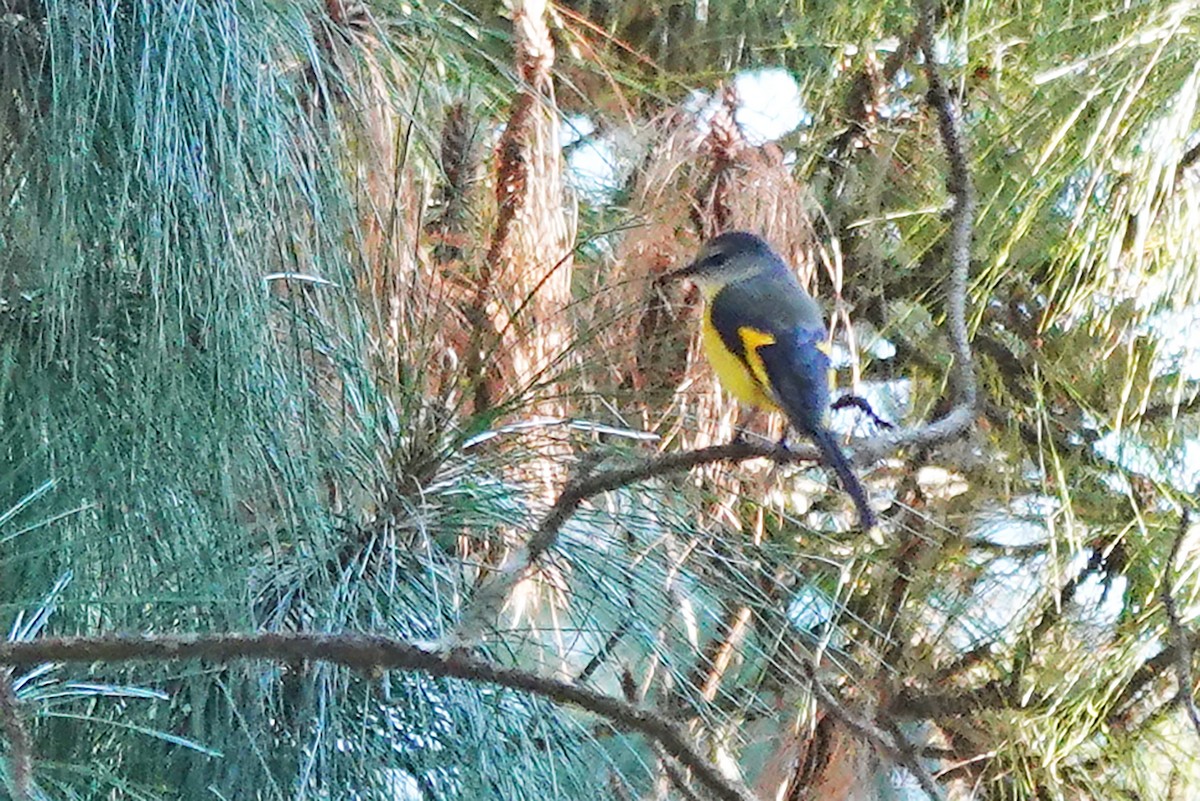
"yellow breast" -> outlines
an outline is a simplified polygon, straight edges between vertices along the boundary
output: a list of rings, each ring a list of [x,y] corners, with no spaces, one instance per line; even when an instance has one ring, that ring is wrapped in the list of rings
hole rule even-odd
[[[747,363],[726,347],[720,335],[711,322],[708,303],[704,310],[702,326],[703,342],[707,358],[723,387],[741,402],[768,410],[774,410],[778,407],[764,390]]]

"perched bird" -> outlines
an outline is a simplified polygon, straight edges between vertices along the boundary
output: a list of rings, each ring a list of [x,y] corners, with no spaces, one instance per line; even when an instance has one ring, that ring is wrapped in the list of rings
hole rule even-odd
[[[702,330],[706,355],[724,387],[745,404],[769,410],[782,410],[792,427],[813,441],[856,505],[862,527],[869,530],[877,523],[864,489],[826,423],[830,399],[829,376],[830,362],[825,350],[827,332],[819,305],[802,287],[787,264],[762,238],[748,232],[728,232],[709,240],[692,264],[668,274],[666,278],[688,278],[697,285],[705,299]]]

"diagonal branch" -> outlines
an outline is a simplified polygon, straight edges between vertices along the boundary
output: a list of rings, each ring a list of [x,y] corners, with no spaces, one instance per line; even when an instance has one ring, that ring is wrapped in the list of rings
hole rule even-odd
[[[493,684],[546,698],[558,704],[577,706],[606,719],[618,730],[645,735],[685,766],[715,797],[727,801],[756,801],[742,783],[727,777],[702,756],[683,729],[656,712],[615,697],[563,681],[512,668],[501,667],[459,654],[444,654],[408,642],[380,636],[271,633],[254,635],[167,636],[118,636],[49,638],[19,642],[0,642],[0,665],[21,666],[48,662],[79,663],[147,661],[160,662],[200,659],[224,664],[235,660],[262,659],[278,662],[322,661],[366,672],[381,670],[419,671],[430,676]]]
[[[758,458],[767,458],[780,465],[810,462],[820,459],[814,447],[792,448],[736,441],[731,443],[645,458],[624,467],[596,472],[585,472],[568,481],[524,548],[512,554],[491,579],[476,592],[452,636],[451,649],[474,643],[491,627],[516,584],[546,553],[554,548],[563,527],[586,501],[598,495],[655,478],[686,472],[697,467],[720,463],[735,464]]]
[[[1181,650],[1185,648],[1193,651],[1200,643],[1200,638],[1193,634],[1178,642],[1168,644],[1162,650],[1144,662],[1132,673],[1117,697],[1109,706],[1111,710],[1105,719],[1105,725],[1115,728],[1124,728],[1133,717],[1139,706],[1148,700],[1155,705],[1158,701],[1157,687],[1167,673],[1179,664]]]
[[[1191,640],[1181,621],[1172,593],[1172,575],[1177,557],[1189,528],[1190,518],[1189,512],[1185,509],[1181,516],[1178,529],[1164,567],[1162,583],[1161,600],[1168,617],[1171,639],[1176,643],[1178,695],[1196,732],[1200,736],[1200,715],[1194,697],[1194,685],[1191,667],[1193,660]]]
[[[735,440],[735,442],[644,459],[627,467],[587,474],[568,482],[550,510],[542,520],[527,547],[530,564],[535,561],[554,545],[563,526],[585,501],[600,494],[654,478],[686,472],[696,467],[719,463],[736,464],[758,458],[767,458],[781,465],[816,461],[818,457],[816,449],[811,447],[794,449]]]

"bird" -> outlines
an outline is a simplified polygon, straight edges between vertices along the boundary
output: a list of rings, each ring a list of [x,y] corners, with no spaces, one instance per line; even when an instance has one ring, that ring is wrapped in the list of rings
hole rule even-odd
[[[745,405],[770,411],[782,411],[791,427],[814,442],[857,508],[860,526],[867,531],[877,524],[865,490],[828,426],[830,360],[827,351],[827,332],[821,308],[814,298],[803,288],[785,260],[761,237],[741,230],[722,233],[707,241],[693,262],[664,276],[664,280],[689,279],[703,295],[702,336],[706,356],[723,387]]]

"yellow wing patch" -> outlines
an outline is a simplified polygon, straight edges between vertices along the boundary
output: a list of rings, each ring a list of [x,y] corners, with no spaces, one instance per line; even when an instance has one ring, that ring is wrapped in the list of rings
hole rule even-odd
[[[764,388],[770,388],[770,381],[763,361],[758,353],[758,349],[766,345],[776,344],[777,340],[772,334],[749,327],[738,328],[738,335],[742,343],[746,362],[759,385]]]
[[[765,375],[765,368],[754,349],[775,341],[764,333],[747,328],[742,330],[750,333],[751,347],[746,347],[746,352],[753,354],[758,365],[756,373],[750,362],[727,347],[716,329],[711,323],[707,309],[703,319],[703,340],[707,357],[722,385],[741,402],[769,410],[776,409],[768,384],[759,375]]]

